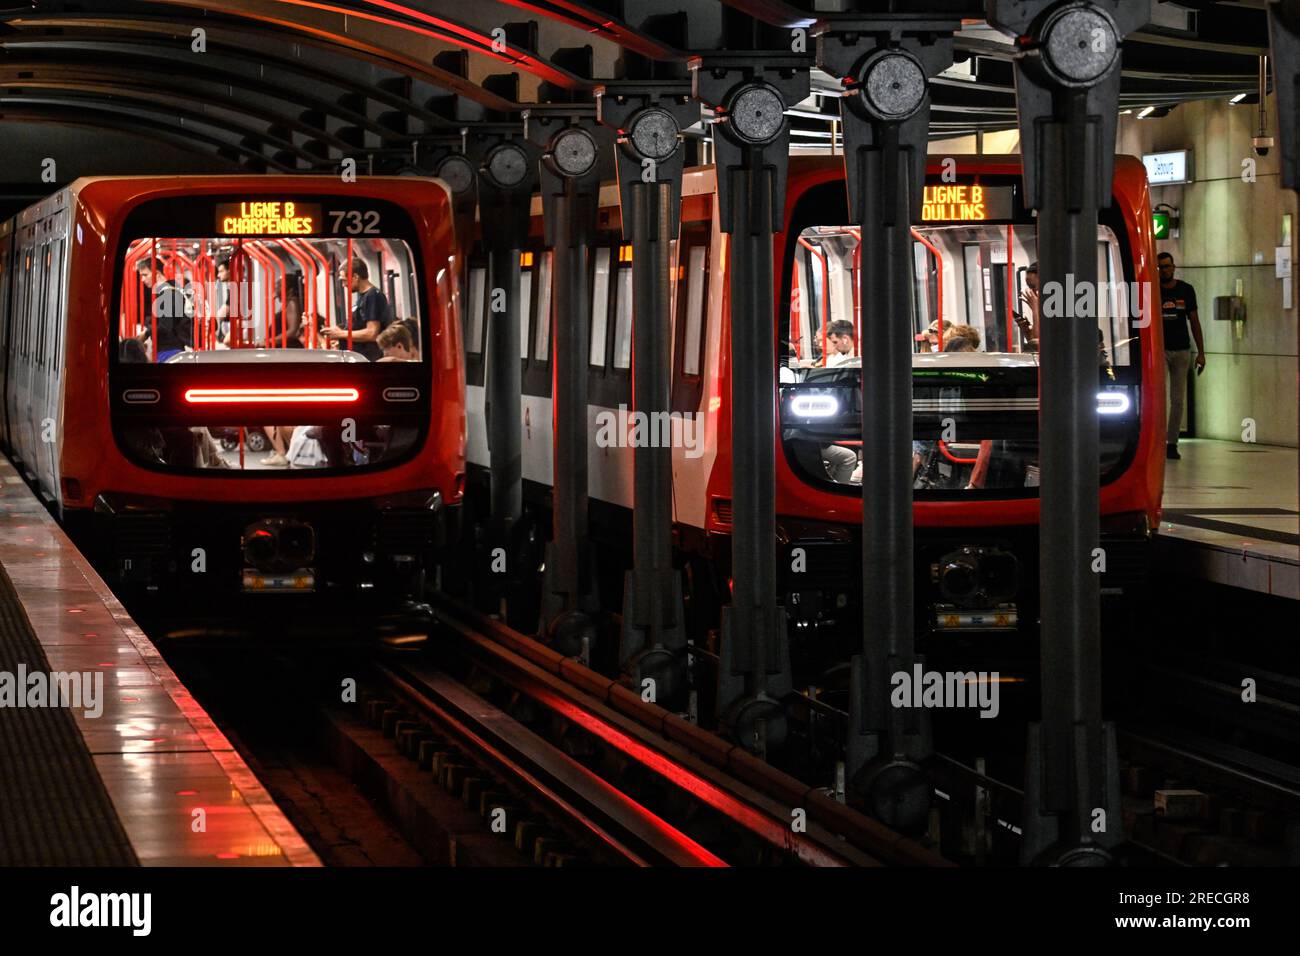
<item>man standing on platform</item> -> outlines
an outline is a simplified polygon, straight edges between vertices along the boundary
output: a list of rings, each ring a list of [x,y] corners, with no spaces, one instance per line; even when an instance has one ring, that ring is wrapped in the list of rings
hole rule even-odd
[[[1162,306],[1165,358],[1169,380],[1169,411],[1167,423],[1167,459],[1180,459],[1178,440],[1184,411],[1189,367],[1191,359],[1191,339],[1195,339],[1196,351],[1195,362],[1198,375],[1203,371],[1206,363],[1204,342],[1198,314],[1196,293],[1191,285],[1175,278],[1175,263],[1171,253],[1163,252],[1157,255]]]

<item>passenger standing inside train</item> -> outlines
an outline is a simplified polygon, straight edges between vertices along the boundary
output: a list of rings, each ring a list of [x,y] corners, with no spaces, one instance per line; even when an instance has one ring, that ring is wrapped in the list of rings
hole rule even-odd
[[[229,336],[230,324],[230,302],[231,294],[230,271],[230,260],[228,256],[218,259],[216,266],[216,278],[215,301],[217,305],[216,317],[217,321],[217,342],[226,343]]]
[[[153,337],[155,322],[157,329],[157,341],[153,343],[155,362],[164,362],[174,355],[192,346],[192,312],[189,301],[180,288],[165,276],[157,260],[144,259],[139,262],[137,268],[140,279],[151,292],[151,312],[153,320],[144,322],[144,329],[137,338],[143,343]]]
[[[1175,263],[1172,254],[1163,251],[1157,257],[1161,289],[1165,358],[1169,379],[1169,412],[1167,422],[1167,459],[1181,459],[1178,449],[1178,439],[1183,416],[1191,355],[1191,339],[1195,339],[1196,349],[1195,365],[1199,376],[1206,364],[1204,340],[1198,314],[1196,292],[1189,283],[1175,278]]]
[[[392,322],[393,316],[388,303],[381,290],[370,281],[368,267],[362,259],[354,259],[349,269],[346,265],[340,268],[339,277],[346,284],[351,277],[352,309],[350,320],[352,350],[363,355],[372,362],[382,357],[382,351],[376,342],[381,332]],[[329,340],[342,342],[345,348],[348,338],[348,329],[330,325],[322,329],[320,334]]]
[[[1021,291],[1021,302],[1025,308],[1015,316],[1015,322],[1023,335],[1024,351],[1035,352],[1039,349],[1039,264],[1030,262],[1030,267],[1024,271],[1024,287]]]
[[[1023,335],[1023,352],[1037,352],[1039,348],[1039,338],[1041,323],[1041,298],[1038,265],[1037,260],[1028,266],[1025,272],[1025,288],[1021,293],[1021,301],[1026,309],[1015,316],[1015,321]],[[1108,378],[1113,378],[1113,374],[1109,374],[1110,363],[1105,344],[1104,332],[1098,327],[1098,366]]]

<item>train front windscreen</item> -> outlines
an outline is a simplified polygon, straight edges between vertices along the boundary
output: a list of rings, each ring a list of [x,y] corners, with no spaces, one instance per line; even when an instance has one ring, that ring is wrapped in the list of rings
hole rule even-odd
[[[1139,336],[1146,303],[1127,266],[1119,220],[1098,226],[1096,249],[1097,283],[1089,288],[1040,288],[1036,271],[1037,245],[1034,221],[1019,208],[1018,187],[1008,182],[927,185],[922,220],[912,231],[913,420],[913,485],[916,498],[1034,496],[1039,483],[1038,436],[1038,336],[1056,322],[1096,320],[1101,480],[1116,477],[1131,458],[1139,432]],[[860,299],[859,229],[817,224],[817,204],[804,207],[787,267],[790,276],[789,307],[782,310],[783,336],[777,372],[783,444],[790,464],[811,484],[857,494],[862,480],[860,375],[863,355],[884,317]]]
[[[219,196],[166,199],[143,204],[127,218],[117,263],[117,312],[112,318],[112,391],[115,431],[130,458],[147,467],[267,475],[304,469],[319,471],[390,465],[413,454],[423,433],[429,393],[420,378],[428,347],[417,238],[408,214],[392,203],[324,196],[266,197]]]

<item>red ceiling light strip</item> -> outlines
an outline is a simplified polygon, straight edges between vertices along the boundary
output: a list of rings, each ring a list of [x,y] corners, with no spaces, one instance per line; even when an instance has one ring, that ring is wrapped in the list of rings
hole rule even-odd
[[[349,387],[319,388],[189,388],[184,393],[184,400],[191,404],[268,403],[349,403],[359,400],[359,389]]]

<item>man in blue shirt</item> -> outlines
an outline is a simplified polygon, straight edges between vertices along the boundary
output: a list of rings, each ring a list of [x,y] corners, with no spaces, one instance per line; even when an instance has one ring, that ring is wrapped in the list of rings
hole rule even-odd
[[[381,332],[392,322],[392,313],[384,294],[370,281],[368,267],[362,259],[354,259],[350,266],[352,302],[352,312],[350,318],[352,350],[364,355],[370,361],[377,361],[383,354],[376,341]],[[341,342],[343,348],[347,347],[348,329],[334,326],[328,326],[320,330],[325,339]],[[340,268],[339,277],[344,283],[348,283],[349,267],[345,265]]]

